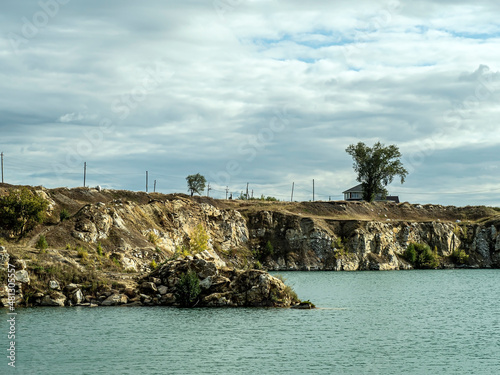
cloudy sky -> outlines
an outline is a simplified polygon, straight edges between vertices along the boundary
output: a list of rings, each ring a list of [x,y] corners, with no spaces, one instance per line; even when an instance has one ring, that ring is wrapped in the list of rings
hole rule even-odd
[[[402,201],[461,205],[500,205],[500,4],[496,1],[318,1],[210,0],[154,1],[1,0],[0,9],[0,149],[4,154],[4,178],[7,183],[66,187],[83,186],[83,164],[87,162],[87,185],[122,189],[145,190],[145,171],[149,171],[149,190],[157,180],[157,192],[187,192],[185,176],[200,172],[212,185],[211,196],[224,197],[226,185],[236,196],[248,185],[257,197],[262,194],[290,200],[291,182],[295,182],[295,200],[312,200],[312,179],[315,183],[316,200],[341,199],[343,191],[357,184],[351,157],[345,152],[346,146],[360,141],[372,146],[376,141],[399,146],[409,175],[402,186],[397,179],[389,188],[390,193],[399,195]]]

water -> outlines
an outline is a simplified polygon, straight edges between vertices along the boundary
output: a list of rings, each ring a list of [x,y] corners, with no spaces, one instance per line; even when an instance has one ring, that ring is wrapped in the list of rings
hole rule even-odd
[[[357,272],[304,272],[282,273],[294,287],[300,298],[313,300],[320,310],[266,309],[183,309],[154,307],[60,308],[17,309],[16,370],[8,368],[6,356],[1,356],[0,373],[38,374],[336,374],[500,374],[500,270],[440,270],[435,271]],[[1,344],[7,348],[6,334],[2,334]],[[2,331],[6,332],[6,319],[2,319]]]

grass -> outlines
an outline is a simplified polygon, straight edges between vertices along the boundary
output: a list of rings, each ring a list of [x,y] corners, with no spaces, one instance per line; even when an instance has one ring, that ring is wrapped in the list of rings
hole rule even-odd
[[[86,250],[82,247],[78,247],[77,250],[77,255],[80,259],[84,260],[88,259],[88,254],[87,250]]]
[[[71,216],[68,211],[67,209],[62,209],[60,213],[60,221],[62,222],[68,220]]]
[[[100,256],[104,256],[102,245],[99,242],[97,245],[97,250],[96,250],[98,255]]]
[[[148,242],[149,242],[154,245],[158,245],[157,244],[159,240],[158,234],[157,236],[152,230],[148,235]]]

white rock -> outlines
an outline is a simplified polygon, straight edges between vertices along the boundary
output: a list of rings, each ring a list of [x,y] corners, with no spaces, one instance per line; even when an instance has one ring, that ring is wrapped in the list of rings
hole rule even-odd
[[[53,290],[60,290],[60,286],[58,282],[55,280],[50,280],[49,283],[49,288]]]

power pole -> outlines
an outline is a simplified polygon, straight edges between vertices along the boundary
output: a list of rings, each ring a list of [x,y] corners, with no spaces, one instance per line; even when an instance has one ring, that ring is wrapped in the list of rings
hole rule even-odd
[[[4,182],[4,166],[3,159],[4,161],[3,157],[4,155],[2,151],[1,156],[1,175],[2,185]]]
[[[209,197],[209,193],[211,189],[212,190],[211,186],[210,188],[210,183],[208,183],[207,192],[207,197]]]
[[[248,186],[249,188],[249,184],[247,181],[246,193],[246,197],[247,201],[249,197],[249,190]]]
[[[252,188],[251,195],[252,200],[253,198],[253,190]]]
[[[229,191],[228,186],[227,185],[225,190],[226,192],[226,201],[228,197],[228,193]]]
[[[314,203],[315,199],[315,191],[314,178],[313,181],[313,198],[312,200]]]
[[[146,192],[148,192],[148,171],[146,171]]]
[[[156,180],[154,180],[154,192],[156,192]]]
[[[84,176],[83,183],[83,187],[86,187],[86,170],[87,164],[88,163],[84,162]]]
[[[291,202],[293,202],[293,198],[294,188],[294,181],[292,184],[291,200]]]

